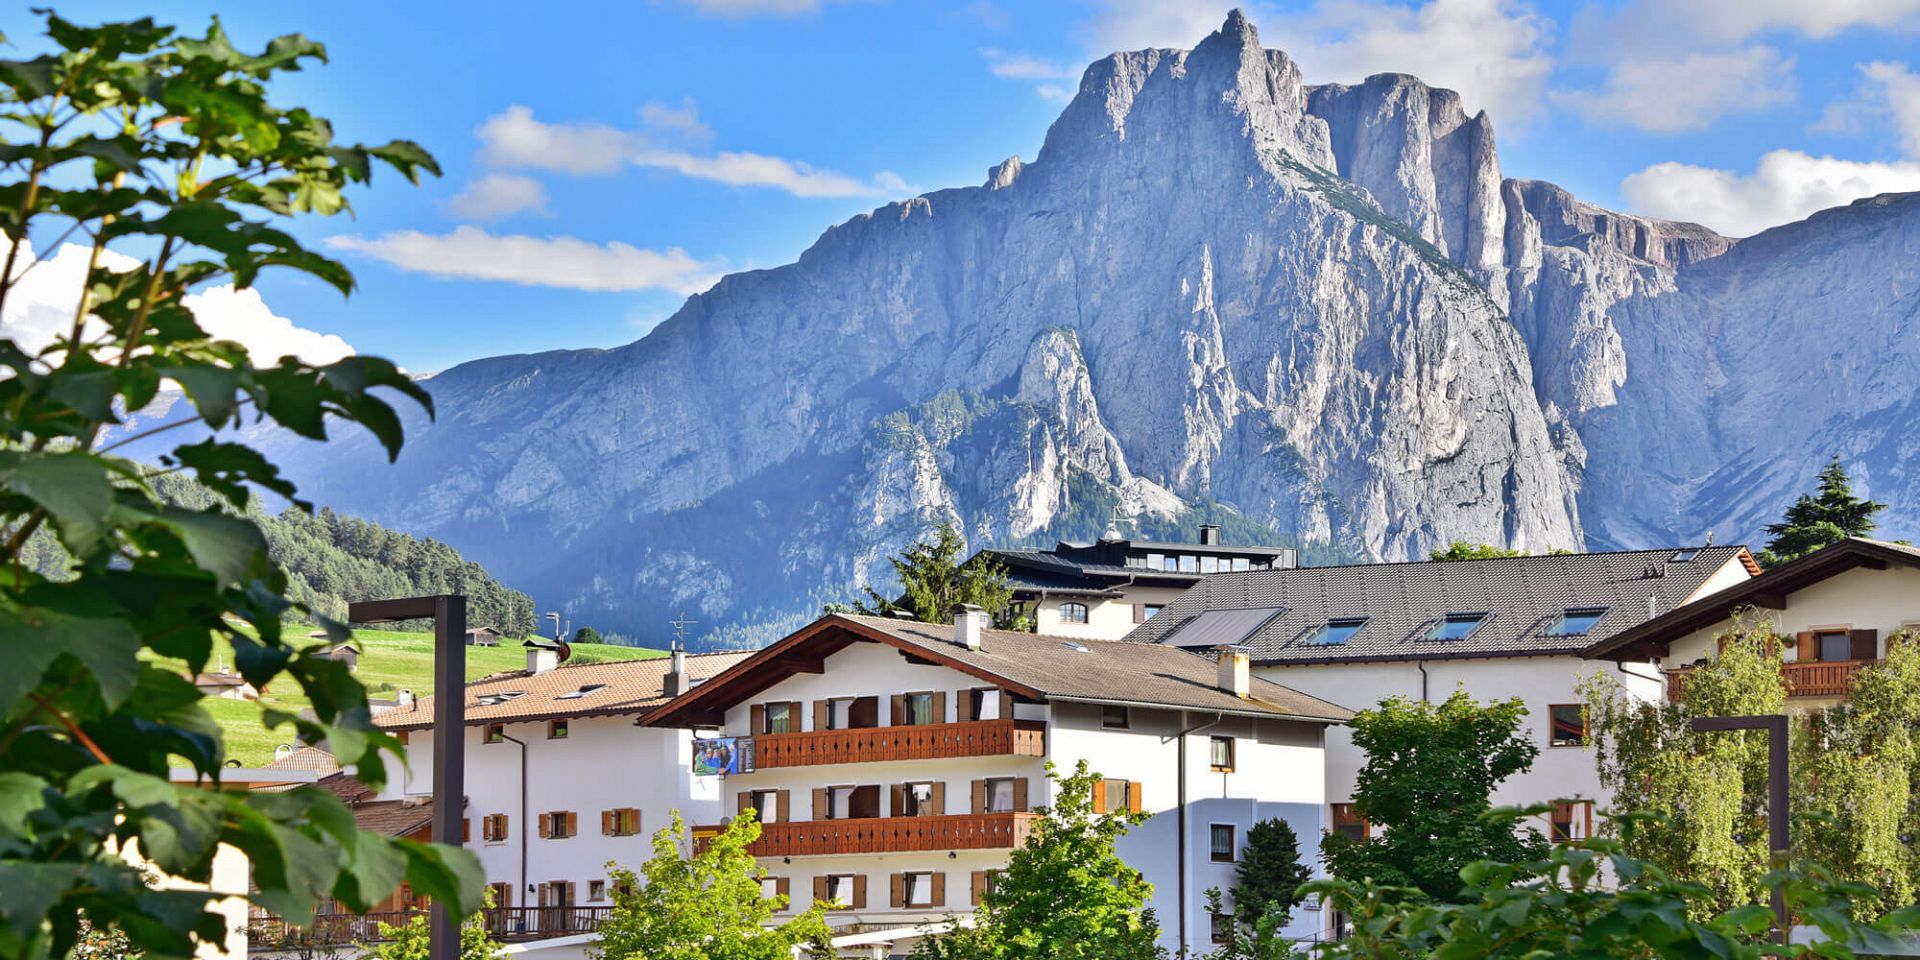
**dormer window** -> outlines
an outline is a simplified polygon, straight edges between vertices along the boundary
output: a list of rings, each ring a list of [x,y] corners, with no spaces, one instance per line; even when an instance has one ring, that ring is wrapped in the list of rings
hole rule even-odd
[[[1684,563],[1693,561],[1701,553],[1700,549],[1694,548],[1684,548],[1676,552],[1669,558],[1669,562],[1674,563]]]
[[[1549,626],[1545,632],[1546,636],[1575,636],[1589,634],[1605,616],[1609,608],[1601,607],[1566,608],[1562,615]]]
[[[1364,627],[1369,618],[1359,617],[1357,618],[1339,618],[1331,619],[1314,630],[1305,640],[1305,644],[1311,646],[1334,646],[1343,645]]]
[[[1436,641],[1455,641],[1471,638],[1490,616],[1485,612],[1456,612],[1445,615],[1430,631],[1428,639]]]

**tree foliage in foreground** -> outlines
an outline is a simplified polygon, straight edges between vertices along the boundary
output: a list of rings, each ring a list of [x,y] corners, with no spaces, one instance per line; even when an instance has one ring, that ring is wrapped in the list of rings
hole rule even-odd
[[[1430,551],[1430,561],[1450,561],[1504,558],[1525,556],[1524,551],[1516,548],[1504,548],[1484,543],[1473,543],[1457,540],[1451,542],[1448,546]]]
[[[1354,743],[1367,755],[1353,794],[1354,807],[1375,829],[1373,835],[1358,840],[1330,833],[1322,841],[1322,853],[1330,871],[1341,878],[1416,889],[1435,900],[1449,900],[1458,892],[1460,869],[1482,859],[1517,861],[1543,857],[1546,843],[1537,830],[1514,831],[1512,823],[1489,817],[1491,792],[1503,781],[1530,768],[1538,749],[1522,728],[1527,711],[1521,699],[1479,704],[1460,690],[1438,705],[1394,697],[1356,715],[1352,723]]]
[[[160,469],[187,474],[241,511],[259,488],[293,499],[297,491],[261,453],[221,432],[247,418],[323,441],[330,419],[369,428],[392,456],[403,441],[395,399],[431,405],[425,392],[388,361],[362,355],[319,366],[289,356],[264,366],[237,343],[210,338],[183,302],[188,294],[217,282],[248,288],[266,268],[294,270],[347,292],[354,283],[344,266],[305,248],[278,224],[291,217],[345,211],[344,190],[384,166],[411,180],[438,169],[424,149],[402,140],[375,147],[335,143],[328,121],[269,97],[277,76],[325,59],[322,46],[299,36],[278,37],[257,54],[235,48],[217,21],[199,38],[144,20],[83,27],[47,13],[45,54],[0,62],[0,227],[6,234],[0,304],[70,236],[90,251],[91,268],[74,293],[73,319],[43,345],[0,335],[0,637],[6,637],[7,668],[0,676],[0,954],[24,960],[67,956],[86,916],[95,932],[121,931],[135,953],[186,957],[202,942],[223,942],[227,933],[204,891],[155,889],[123,854],[131,844],[158,871],[205,882],[218,846],[228,843],[251,858],[256,905],[297,920],[331,897],[349,909],[368,909],[404,882],[464,913],[478,906],[483,883],[468,852],[359,832],[342,802],[318,789],[252,794],[216,789],[225,759],[219,730],[188,678],[155,665],[142,651],[204,669],[218,643],[251,684],[297,684],[312,704],[312,720],[269,712],[266,719],[330,750],[375,786],[399,743],[372,728],[364,687],[339,663],[281,627],[302,614],[255,523],[228,510],[184,508],[157,494],[149,468],[115,452],[183,424],[212,435],[164,450]],[[102,442],[169,385],[179,386],[192,417]],[[55,531],[71,565],[50,578],[27,564],[26,547],[43,526]],[[202,786],[170,783],[173,767],[192,769]]]
[[[1158,960],[1164,955],[1157,943],[1160,932],[1155,912],[1147,906],[1153,887],[1115,852],[1117,840],[1148,814],[1122,811],[1094,812],[1094,791],[1102,788],[1100,776],[1090,773],[1083,759],[1072,775],[1062,778],[1050,763],[1046,773],[1054,785],[1054,804],[1041,808],[1026,843],[1012,853],[1006,869],[982,896],[973,927],[923,939],[913,955],[920,960]]]
[[[401,926],[381,922],[376,926],[382,940],[371,944],[357,944],[362,956],[376,960],[429,960],[431,953],[430,918],[426,913],[415,911]],[[475,912],[462,921],[459,930],[459,960],[503,960],[503,946],[495,940],[487,927],[484,913]],[[493,905],[489,894],[487,906]]]
[[[1836,453],[1818,475],[1815,492],[1801,495],[1785,512],[1781,520],[1764,528],[1771,540],[1756,558],[1763,567],[1774,567],[1849,537],[1864,537],[1878,526],[1874,516],[1885,509],[1887,505],[1856,496],[1851,490],[1851,480]]]
[[[653,854],[638,874],[617,864],[608,864],[614,909],[598,925],[599,943],[588,951],[593,960],[791,960],[797,948],[828,957],[830,932],[819,903],[778,924],[772,922],[774,914],[788,907],[788,896],[765,896],[761,882],[766,874],[746,848],[761,835],[761,826],[752,811],[741,814],[700,850],[689,855],[693,842],[677,810],[670,825],[655,833],[652,842]]]

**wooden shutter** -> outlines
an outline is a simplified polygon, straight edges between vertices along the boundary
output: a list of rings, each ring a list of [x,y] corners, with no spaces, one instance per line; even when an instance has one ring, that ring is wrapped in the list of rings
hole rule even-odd
[[[825,902],[829,900],[829,884],[828,877],[824,875],[817,875],[813,882],[813,901],[818,902]]]
[[[945,814],[945,781],[935,781],[931,786],[931,815],[940,816]]]
[[[570,837],[577,835],[577,813],[570,811],[565,813],[566,835]],[[570,890],[572,883],[570,880]]]
[[[498,815],[500,827],[498,839],[505,840],[509,838],[510,834],[510,815],[502,814]]]
[[[552,815],[547,813],[541,813],[539,817],[538,836],[542,838],[547,838],[551,837],[552,831]]]
[[[787,789],[778,789],[776,793],[776,821],[783,823],[791,822],[790,799],[791,790]]]
[[[930,906],[935,907],[945,906],[945,884],[946,874],[942,871],[938,871],[931,874],[931,893]]]
[[[1854,629],[1849,631],[1850,653],[1851,658],[1855,660],[1874,660],[1878,658],[1878,634],[1876,629]]]
[[[817,820],[831,819],[830,794],[827,788],[814,788],[811,793],[811,799],[812,819]]]
[[[1092,812],[1097,813],[1107,813],[1107,796],[1106,783],[1105,779],[1095,780],[1092,786]]]
[[[974,705],[975,700],[970,690],[962,690],[957,692],[956,709],[956,719],[961,722],[973,721],[979,718],[975,716]]]
[[[934,691],[931,695],[931,723],[938,724],[947,722],[946,703],[947,699],[945,691]]]
[[[752,796],[750,791],[740,791],[737,795],[737,804],[736,813],[744,813],[752,808]]]
[[[777,896],[785,898],[787,902],[786,909],[791,909],[792,905],[790,890],[790,878],[783,876],[775,879],[775,891]]]
[[[815,700],[813,706],[813,729],[818,732],[830,729],[830,705],[828,700]]]
[[[890,724],[894,726],[902,726],[905,722],[905,708],[906,696],[897,694],[890,697]]]
[[[1130,781],[1127,785],[1127,798],[1128,810],[1132,812],[1141,812],[1143,808],[1142,787],[1141,782]]]
[[[572,906],[578,903],[577,892],[577,884],[573,881],[567,881],[565,884],[565,894],[566,892],[565,906]]]
[[[1028,780],[1025,776],[1014,779],[1013,788],[1013,809],[1017,812],[1028,812]]]
[[[803,732],[803,712],[804,704],[799,701],[790,701],[788,705],[788,732]]]
[[[756,736],[764,734],[766,730],[766,713],[764,704],[755,704],[750,707],[750,726],[749,735]]]
[[[849,906],[856,910],[865,909],[866,905],[867,885],[867,876],[863,874],[856,874],[853,879],[853,901]]]
[[[611,810],[603,810],[601,820],[602,830],[603,836],[610,836],[614,835],[615,829],[614,818],[615,820],[615,811]]]
[[[892,873],[890,877],[890,907],[901,908],[904,904],[905,873]]]
[[[471,817],[462,819],[462,838],[461,843],[466,844],[471,843]]]
[[[981,903],[985,890],[987,873],[983,870],[976,870],[971,872],[971,903],[977,906]]]
[[[987,812],[987,781],[983,779],[976,779],[971,782],[971,813],[980,814]]]
[[[1796,634],[1797,648],[1797,659],[1802,662],[1812,662],[1819,660],[1819,650],[1818,635],[1811,631],[1803,631]]]

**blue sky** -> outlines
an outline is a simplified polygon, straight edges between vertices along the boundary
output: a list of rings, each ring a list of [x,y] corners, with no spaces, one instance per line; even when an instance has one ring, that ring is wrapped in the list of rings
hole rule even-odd
[[[416,190],[391,177],[356,196],[357,218],[302,222],[301,234],[349,261],[361,283],[351,300],[298,278],[268,277],[259,287],[270,313],[424,372],[490,354],[618,345],[637,338],[719,273],[790,262],[827,226],[918,191],[981,183],[988,166],[1016,153],[1030,161],[1085,63],[1112,49],[1192,45],[1220,23],[1230,3],[1091,0],[1055,4],[1006,0],[668,0],[582,5],[345,3],[331,5],[168,2],[166,20],[199,30],[214,11],[245,46],[297,30],[327,43],[332,63],[289,81],[284,96],[332,117],[345,139],[416,138],[439,156],[447,176]],[[1310,82],[1351,81],[1389,69],[1455,88],[1494,119],[1505,175],[1552,180],[1603,206],[1700,221],[1737,236],[1866,194],[1920,188],[1920,0],[1526,3],[1519,0],[1329,1],[1244,4],[1267,44],[1295,55]],[[92,20],[149,14],[153,3],[91,2],[60,6],[67,17]],[[20,12],[0,26],[24,48],[38,31]]]

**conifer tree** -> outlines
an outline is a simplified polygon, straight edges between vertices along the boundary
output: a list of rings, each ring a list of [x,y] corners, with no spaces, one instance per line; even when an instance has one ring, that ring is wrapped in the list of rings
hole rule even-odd
[[[1837,454],[1817,477],[1817,493],[1801,495],[1786,511],[1781,521],[1767,526],[1764,531],[1773,539],[1757,558],[1763,566],[1772,567],[1794,559],[1846,538],[1865,536],[1877,527],[1875,516],[1888,505],[1856,496],[1851,489],[1851,481]]]

